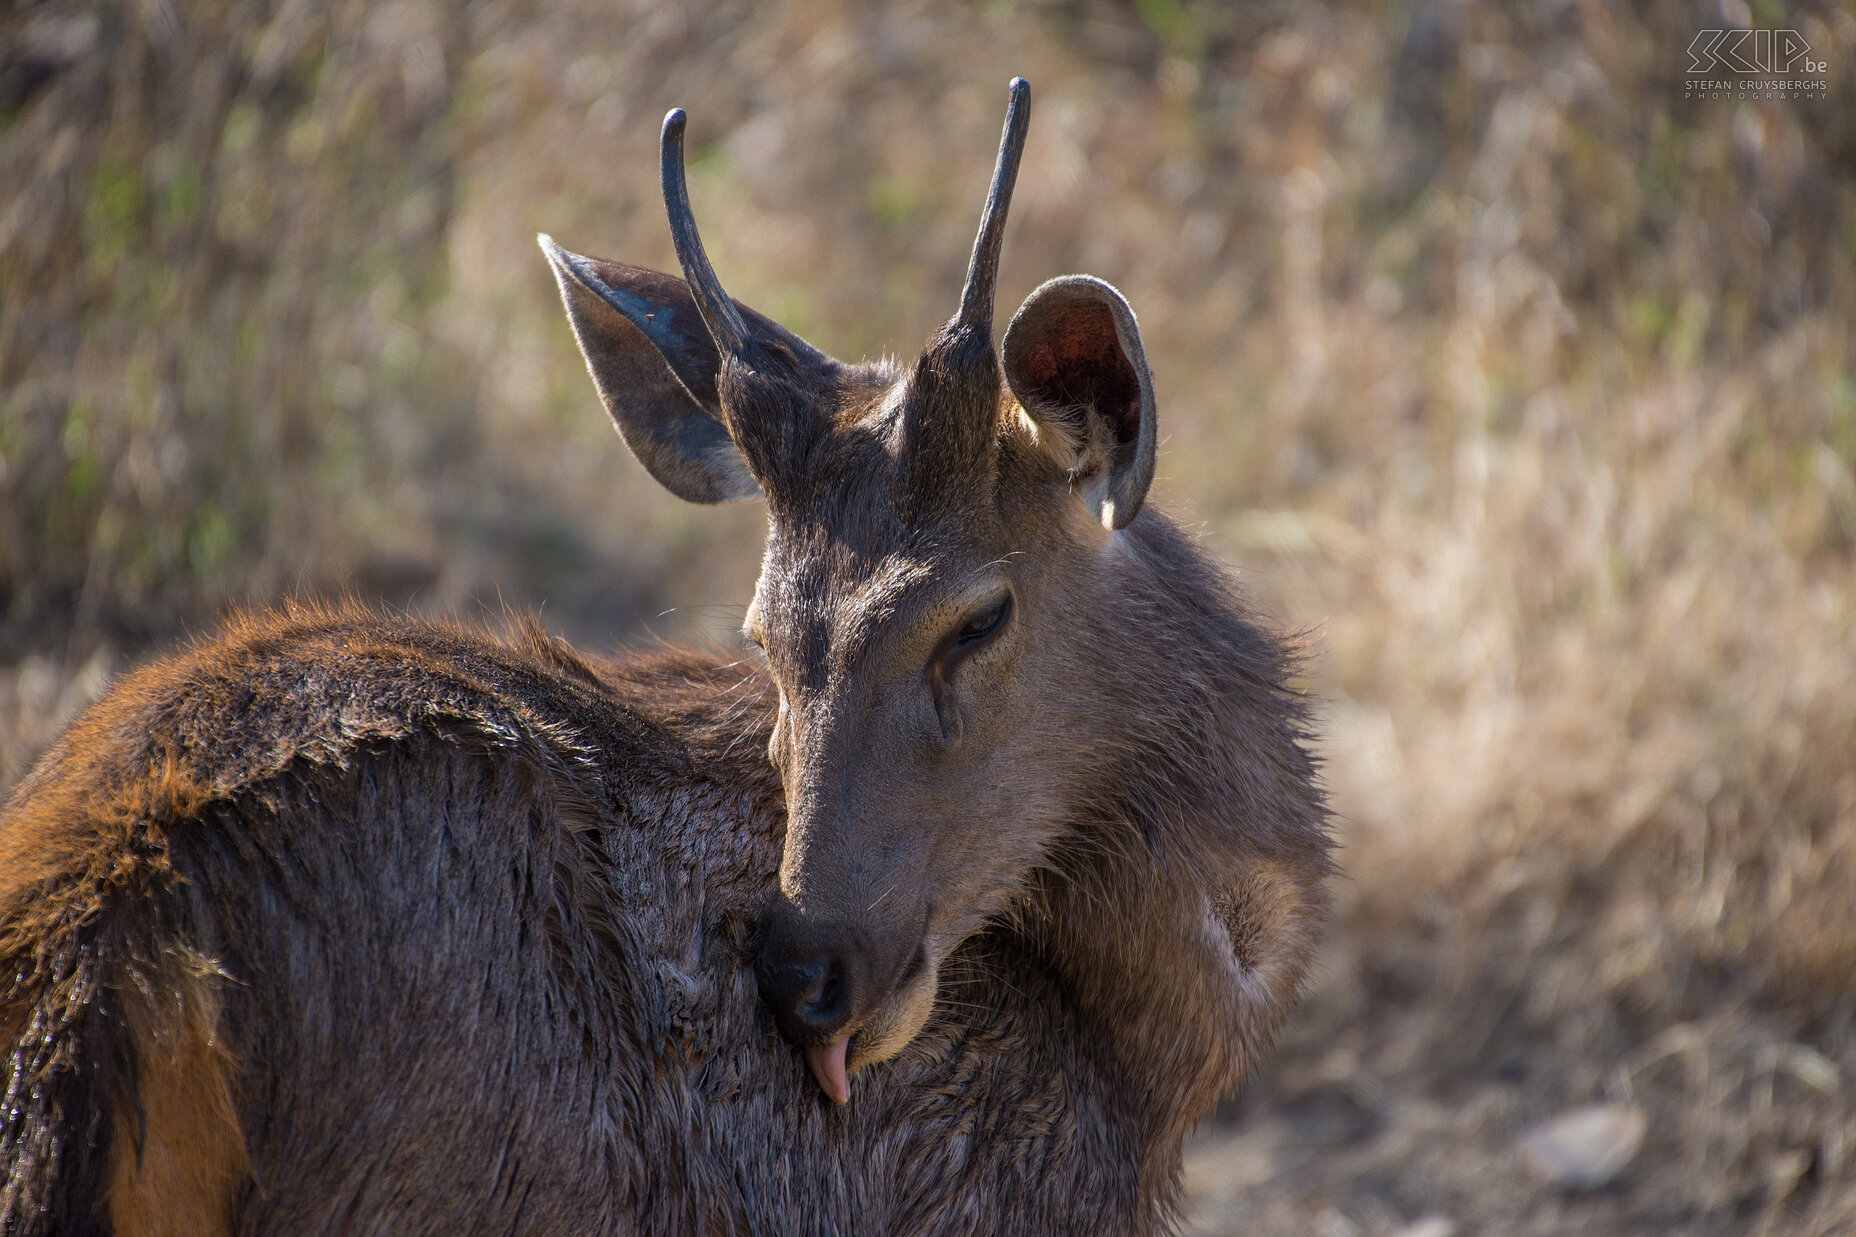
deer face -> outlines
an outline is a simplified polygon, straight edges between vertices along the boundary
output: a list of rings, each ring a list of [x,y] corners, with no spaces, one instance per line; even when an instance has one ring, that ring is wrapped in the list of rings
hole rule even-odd
[[[805,1047],[824,1089],[841,1103],[847,1093],[846,1070],[893,1054],[912,1038],[931,1010],[939,964],[986,916],[1000,909],[1039,851],[1042,833],[1033,804],[1021,802],[1028,779],[1000,785],[1024,740],[1020,672],[1035,640],[1022,615],[1036,584],[1001,519],[977,501],[962,520],[860,486],[855,502],[872,518],[859,535],[844,537],[841,523],[774,515],[760,583],[744,627],[764,650],[781,702],[768,753],[787,789],[788,825],[778,899],[763,925],[759,970],[762,991],[787,1037]]]
[[[595,383],[632,451],[674,493],[705,503],[764,494],[770,507],[767,552],[742,634],[764,653],[780,704],[767,755],[783,776],[789,817],[778,898],[764,916],[757,970],[761,991],[785,1036],[803,1049],[824,1092],[844,1104],[850,1072],[900,1051],[930,1016],[943,959],[991,917],[1005,911],[1074,808],[1094,716],[1086,679],[1091,603],[1116,567],[1117,532],[1137,514],[1153,471],[1154,415],[1151,385],[1132,313],[1112,287],[1084,276],[1056,280],[1033,292],[1006,331],[1003,366],[990,338],[993,271],[1026,121],[1028,91],[1019,80],[960,312],[929,340],[913,368],[854,366],[837,362],[722,294],[689,218],[681,172],[681,112],[665,124],[664,186],[685,280],[569,254],[542,238]]]

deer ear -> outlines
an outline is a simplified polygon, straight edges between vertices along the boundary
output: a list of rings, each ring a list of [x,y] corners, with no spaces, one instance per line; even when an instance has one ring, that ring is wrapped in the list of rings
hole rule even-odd
[[[643,268],[573,254],[543,235],[537,238],[553,269],[574,334],[600,396],[630,450],[658,481],[681,498],[698,503],[721,503],[757,497],[762,490],[727,428],[717,389],[719,354],[684,279]],[[765,317],[737,304],[750,332],[789,355],[797,367],[823,374],[838,363]]]
[[[1112,531],[1126,526],[1138,513],[1153,477],[1156,445],[1156,416],[1152,382],[1134,313],[1117,290],[1100,279],[1078,275],[1051,280],[1032,292],[1010,322],[1003,341],[1003,365],[1008,386],[1028,415],[1074,451],[1073,471],[1084,481],[1084,496],[1097,520]]]

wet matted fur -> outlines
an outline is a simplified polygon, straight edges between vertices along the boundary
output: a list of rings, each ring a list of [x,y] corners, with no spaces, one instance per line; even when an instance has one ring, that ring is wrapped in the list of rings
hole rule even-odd
[[[949,967],[935,1015],[903,1055],[864,1076],[854,1105],[832,1108],[770,1025],[747,968],[751,918],[776,881],[783,827],[781,782],[762,754],[773,723],[772,691],[756,669],[673,650],[611,662],[585,660],[528,623],[501,639],[450,626],[302,608],[238,621],[219,639],[131,676],[76,723],[17,792],[0,823],[0,1018],[8,1052],[0,1137],[7,1233],[572,1232],[594,1233],[1153,1232],[1169,1213],[1182,1128],[1246,1066],[1256,1045],[1204,1040],[1199,1059],[1166,1065],[1176,1086],[1146,1086],[1158,1045],[1115,1034],[1118,1006],[1146,1001],[1145,969],[1179,964],[1198,942],[1149,940],[1143,898],[1212,898],[1191,876],[1193,839],[1130,841],[1128,853],[1082,846],[1042,874],[1022,913],[969,941]],[[1249,971],[1303,952],[1319,906],[1290,862],[1260,854],[1215,898],[1229,963]],[[1084,983],[1054,956],[1077,949],[1105,957]],[[1296,977],[1272,977],[1262,1016],[1278,1019]],[[1284,668],[1267,662],[1252,669],[1267,684]]]

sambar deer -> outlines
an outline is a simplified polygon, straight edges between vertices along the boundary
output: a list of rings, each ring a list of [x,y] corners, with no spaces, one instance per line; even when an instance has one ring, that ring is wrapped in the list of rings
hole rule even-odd
[[[503,637],[341,608],[237,617],[218,638],[130,675],[72,726],[19,788],[0,823],[1,1226],[7,1234],[552,1233],[1152,1233],[1172,1224],[1183,1133],[1256,1062],[1302,983],[1325,902],[1328,844],[1291,645],[1254,622],[1205,551],[1145,503],[1156,445],[1154,394],[1134,315],[1111,286],[1075,275],[1032,292],[994,350],[990,309],[1002,230],[1025,132],[1029,91],[1018,80],[959,310],[910,365],[840,363],[724,295],[699,242],[683,183],[681,111],[663,129],[663,186],[683,278],[575,255],[541,239],[599,394],[631,449],[662,484],[697,503],[766,496],[770,523],[763,570],[744,627],[750,661],[675,649],[592,660],[523,622]]]

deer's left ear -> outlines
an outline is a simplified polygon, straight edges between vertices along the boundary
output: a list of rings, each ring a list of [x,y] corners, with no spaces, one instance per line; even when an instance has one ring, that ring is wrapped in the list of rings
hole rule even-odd
[[[1005,378],[1014,396],[1039,426],[1067,443],[1075,454],[1072,468],[1084,485],[1084,497],[1097,519],[1111,531],[1125,527],[1138,513],[1153,477],[1156,446],[1156,415],[1152,381],[1134,314],[1118,291],[1102,280],[1077,274],[1049,281],[1031,293],[1009,323],[1002,347]]]

